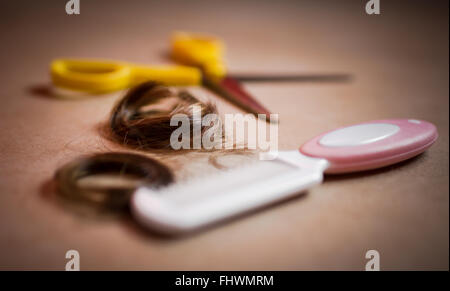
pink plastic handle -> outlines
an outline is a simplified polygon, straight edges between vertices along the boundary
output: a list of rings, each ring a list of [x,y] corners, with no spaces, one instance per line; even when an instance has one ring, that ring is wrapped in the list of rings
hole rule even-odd
[[[306,143],[300,148],[300,152],[311,157],[323,158],[329,161],[330,167],[325,171],[328,173],[342,173],[360,171],[378,168],[400,162],[413,157],[423,152],[435,142],[438,136],[436,128],[433,124],[425,121],[410,119],[391,119],[373,121],[342,128],[321,134]]]

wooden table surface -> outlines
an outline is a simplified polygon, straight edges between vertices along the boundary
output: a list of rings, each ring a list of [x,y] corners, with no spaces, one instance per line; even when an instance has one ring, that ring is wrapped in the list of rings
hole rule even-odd
[[[0,269],[65,269],[65,252],[71,248],[80,251],[82,269],[182,269],[240,270],[253,269],[345,269],[364,270],[366,250],[377,249],[381,255],[381,269],[448,269],[449,253],[449,76],[448,1],[381,1],[381,15],[365,15],[365,1],[131,1],[81,0],[81,14],[69,16],[65,12],[65,1],[5,1],[0,22],[1,63],[0,150]],[[272,111],[280,115],[279,140],[281,149],[294,149],[318,133],[352,123],[384,118],[413,118],[429,120],[437,126],[441,138],[426,153],[406,163],[366,173],[327,177],[324,184],[314,188],[302,196],[193,235],[178,239],[164,238],[143,230],[130,217],[99,219],[82,217],[58,203],[52,181],[55,170],[66,162],[85,154],[125,149],[103,138],[99,130],[121,93],[84,100],[59,100],[48,94],[48,64],[55,57],[94,57],[163,64],[172,62],[167,58],[169,34],[176,29],[210,33],[222,37],[227,45],[227,66],[232,72],[309,73],[334,72],[352,73],[354,81],[343,83],[248,83],[244,86]],[[206,155],[170,158],[169,164],[179,174],[198,165],[197,169],[206,168]],[[192,92],[214,100],[222,114],[239,111],[203,89],[191,88]]]

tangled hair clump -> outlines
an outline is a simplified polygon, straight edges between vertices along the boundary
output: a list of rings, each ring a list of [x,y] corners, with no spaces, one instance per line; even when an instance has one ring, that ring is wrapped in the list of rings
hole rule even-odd
[[[191,130],[190,131],[192,142],[194,133],[192,129],[194,126],[199,124],[201,129],[200,134],[203,134],[210,126],[201,126],[201,120],[194,118],[193,110],[193,106],[198,106],[202,117],[208,114],[217,114],[217,108],[211,103],[204,103],[199,100],[186,91],[174,92],[168,88],[153,82],[145,82],[129,90],[127,94],[122,98],[112,111],[110,122],[110,129],[115,140],[120,143],[135,148],[143,150],[171,149],[170,140],[172,132],[177,128],[170,125],[171,118],[177,114],[185,114],[189,118]],[[146,111],[144,107],[156,105],[161,102],[169,99],[175,99],[175,103],[165,110],[152,109]]]
[[[156,160],[140,155],[125,153],[103,153],[77,159],[66,164],[59,169],[55,174],[58,190],[61,196],[71,201],[81,202],[90,206],[94,209],[104,211],[126,209],[131,196],[137,187],[145,185],[149,187],[156,188],[168,185],[174,181],[173,175],[170,169]],[[138,182],[124,185],[104,185],[98,182],[90,186],[83,185],[81,181],[86,178],[99,176],[97,175],[110,175],[115,179],[119,178],[136,180]]]

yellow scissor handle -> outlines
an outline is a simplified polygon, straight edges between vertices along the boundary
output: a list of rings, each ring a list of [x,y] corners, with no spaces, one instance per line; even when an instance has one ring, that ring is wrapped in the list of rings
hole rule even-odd
[[[142,82],[150,80],[161,83],[165,85],[201,85],[202,74],[199,68],[182,66],[151,66],[147,67],[127,63],[110,61],[90,60],[56,59],[52,62],[50,68],[53,82],[56,86],[68,89],[93,93],[106,93],[127,88]]]
[[[223,43],[220,39],[208,36],[194,34],[183,32],[174,32],[172,39],[172,57],[176,60],[184,64],[197,66],[201,68],[207,76],[217,80],[224,78],[226,74],[226,71],[223,60],[225,47]]]

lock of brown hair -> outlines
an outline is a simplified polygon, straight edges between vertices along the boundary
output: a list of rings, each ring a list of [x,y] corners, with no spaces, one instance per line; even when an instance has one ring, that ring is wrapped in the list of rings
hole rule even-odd
[[[170,139],[172,132],[177,128],[170,125],[171,118],[176,114],[185,114],[190,120],[191,131],[190,132],[192,142],[194,132],[192,129],[196,123],[200,123],[201,134],[210,127],[201,125],[202,121],[194,118],[192,109],[194,105],[199,105],[201,116],[209,114],[217,114],[217,109],[213,104],[202,102],[187,92],[183,91],[175,93],[168,88],[153,82],[147,82],[130,89],[127,93],[118,103],[113,109],[110,120],[110,127],[114,139],[120,143],[139,149],[145,150],[154,149],[171,149],[170,144]],[[167,110],[149,110],[145,111],[144,107],[155,105],[163,100],[164,99],[175,98],[176,103]]]
[[[77,159],[63,166],[56,172],[55,177],[59,193],[65,198],[87,204],[99,210],[117,210],[127,208],[131,195],[137,187],[143,185],[157,188],[172,183],[174,179],[171,171],[166,166],[155,160],[144,156],[126,153],[103,153]],[[125,186],[111,186],[101,187],[98,182],[93,186],[83,186],[80,182],[83,178],[93,177],[99,175],[113,175],[117,180],[117,176],[131,178],[137,180],[137,183]]]

